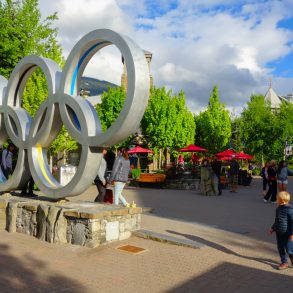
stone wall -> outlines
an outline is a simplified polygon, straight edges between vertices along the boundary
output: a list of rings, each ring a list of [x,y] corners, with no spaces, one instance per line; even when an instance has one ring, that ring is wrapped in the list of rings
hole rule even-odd
[[[168,189],[172,189],[189,190],[199,190],[200,179],[187,179],[181,178],[183,179],[170,180],[166,180],[164,186],[164,188]]]
[[[140,229],[141,217],[142,208],[126,208],[118,206],[87,202],[66,202],[61,204],[39,200],[31,200],[19,197],[11,196],[0,196],[0,217],[5,218],[1,223],[6,222],[5,228],[10,232],[17,232],[26,234],[47,242],[63,244],[67,243],[91,247],[95,247],[99,245],[114,241],[124,240],[130,237],[132,231]],[[4,228],[3,223],[1,228]]]

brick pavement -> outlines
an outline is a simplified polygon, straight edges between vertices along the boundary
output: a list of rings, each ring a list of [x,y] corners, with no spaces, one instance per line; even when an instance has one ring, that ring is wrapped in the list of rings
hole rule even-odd
[[[274,239],[265,233],[272,221],[275,207],[271,204],[264,204],[259,196],[261,185],[260,181],[254,181],[253,186],[240,188],[237,195],[225,191],[222,197],[204,197],[192,191],[179,191],[144,189],[129,189],[124,191],[127,198],[145,206],[153,206],[156,213],[143,216],[143,228],[201,242],[206,246],[200,249],[186,248],[133,237],[127,240],[94,249],[67,245],[62,246],[51,244],[20,234],[10,234],[5,231],[0,231],[0,292],[145,292],[288,292],[293,293],[293,269],[280,272],[275,269],[278,261]],[[115,249],[122,244],[131,244],[146,248],[146,252],[134,256]],[[85,195],[71,200],[92,200],[96,192],[92,186]]]

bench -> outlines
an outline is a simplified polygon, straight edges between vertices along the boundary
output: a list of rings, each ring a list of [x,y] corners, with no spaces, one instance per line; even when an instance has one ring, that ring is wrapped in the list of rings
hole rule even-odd
[[[166,175],[164,174],[156,174],[146,173],[142,173],[139,178],[138,181],[140,185],[145,185],[145,186],[149,184],[151,185],[152,184],[159,185],[161,188],[166,179]]]
[[[164,174],[156,174],[146,173],[142,173],[139,178],[138,181],[141,182],[158,183],[164,183],[166,179],[166,175]]]

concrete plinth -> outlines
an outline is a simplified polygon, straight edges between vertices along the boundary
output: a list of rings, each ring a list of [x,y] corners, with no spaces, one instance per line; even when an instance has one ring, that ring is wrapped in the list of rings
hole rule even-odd
[[[3,219],[1,222],[6,224],[5,228],[10,232],[17,232],[22,233],[36,237],[41,240],[53,243],[58,243],[62,244],[67,243],[85,246],[89,247],[93,247],[110,242],[126,239],[130,237],[132,231],[140,229],[140,225],[142,208],[128,208],[112,205],[82,201],[74,202],[63,202],[58,203],[37,197],[36,199],[31,199],[6,195],[0,196],[0,215]]]

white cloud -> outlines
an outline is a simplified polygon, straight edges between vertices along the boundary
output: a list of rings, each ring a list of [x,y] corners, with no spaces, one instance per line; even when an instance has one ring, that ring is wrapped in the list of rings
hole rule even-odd
[[[264,66],[269,62],[285,56],[293,49],[287,44],[293,40],[293,31],[278,28],[277,23],[284,18],[292,16],[293,6],[292,1],[269,1],[254,3],[255,1],[241,1],[242,5],[233,10],[231,5],[238,5],[239,1],[233,0],[203,0],[197,1],[179,0],[175,9],[168,11],[169,5],[168,1],[157,1],[159,8],[164,10],[160,15],[157,11],[155,16],[150,15],[149,4],[155,2],[128,0],[72,0],[50,1],[40,0],[43,13],[57,10],[59,17],[60,39],[67,55],[69,51],[79,38],[86,33],[94,29],[107,27],[129,35],[143,48],[153,53],[151,68],[155,85],[169,87],[175,92],[185,90],[188,104],[191,110],[196,111],[207,105],[208,99],[214,85],[218,85],[221,100],[230,108],[240,109],[247,101],[252,93],[266,93],[270,71]],[[86,70],[88,74],[97,74],[99,78],[103,76],[110,81],[119,83],[120,79],[121,65],[119,54],[109,51],[101,52],[97,62],[93,61]],[[286,94],[293,91],[292,80],[284,78],[273,78],[276,91],[280,94]]]
[[[73,47],[74,44],[85,34],[93,30],[100,28],[107,28],[128,34],[131,32],[131,17],[125,15],[121,9],[117,4],[115,0],[103,0],[99,1],[93,0],[56,0],[51,2],[52,8],[58,12],[59,21],[58,19],[57,24],[59,28],[60,36],[62,44],[66,52]]]
[[[193,72],[182,67],[176,65],[172,63],[167,63],[157,70],[162,79],[169,83],[176,82],[192,82],[196,79],[200,78],[200,76],[197,72]]]

